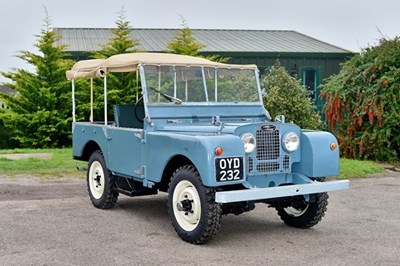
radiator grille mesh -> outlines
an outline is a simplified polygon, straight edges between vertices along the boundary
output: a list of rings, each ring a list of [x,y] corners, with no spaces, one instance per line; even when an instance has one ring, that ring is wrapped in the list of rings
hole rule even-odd
[[[275,160],[279,158],[280,154],[279,130],[265,131],[261,130],[257,130],[256,134],[257,148],[257,153],[256,158],[259,160]]]
[[[291,170],[292,159],[290,155],[281,148],[280,128],[278,125],[267,124],[260,126],[256,132],[256,149],[255,153],[248,157],[247,170],[250,175],[257,175],[279,173],[289,173]]]

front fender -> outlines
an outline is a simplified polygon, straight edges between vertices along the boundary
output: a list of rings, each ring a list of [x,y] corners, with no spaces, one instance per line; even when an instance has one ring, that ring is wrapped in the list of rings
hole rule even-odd
[[[148,166],[146,175],[148,179],[154,182],[160,182],[162,177],[163,170],[170,159],[177,155],[182,155],[188,158],[194,165],[198,171],[202,179],[203,184],[207,186],[219,186],[215,179],[215,173],[214,160],[216,156],[214,152],[216,147],[222,147],[224,151],[221,157],[241,156],[245,157],[243,145],[239,137],[232,135],[202,135],[204,136],[173,133],[169,132],[152,132],[147,135],[146,165]],[[241,183],[242,181],[230,182],[229,184]]]
[[[298,172],[310,177],[319,178],[317,177],[335,176],[339,175],[339,147],[336,139],[330,132],[314,131],[305,131],[301,133],[300,141],[301,149],[301,161],[293,164],[292,168],[293,172]],[[337,148],[332,151],[331,147],[332,142],[336,144]]]

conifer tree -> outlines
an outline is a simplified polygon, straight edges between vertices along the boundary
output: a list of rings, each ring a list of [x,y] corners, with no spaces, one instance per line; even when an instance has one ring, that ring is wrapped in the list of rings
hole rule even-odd
[[[181,17],[182,21],[182,25],[181,23],[182,28],[179,31],[179,35],[178,35],[167,44],[167,52],[170,53],[185,55],[194,56],[199,56],[200,50],[206,46],[200,43],[194,38],[192,29],[188,27],[185,19]]]
[[[131,38],[132,27],[130,22],[126,20],[125,9],[121,7],[121,10],[117,14],[117,19],[115,23],[117,27],[111,30],[113,37],[109,39],[107,43],[101,46],[101,50],[94,53],[94,58],[107,58],[113,55],[127,53],[131,53],[138,52],[138,47],[140,42]]]
[[[181,17],[182,22],[181,25],[181,29],[179,30],[179,34],[168,43],[166,52],[169,53],[199,57],[203,57],[212,61],[221,62],[225,62],[229,60],[229,58],[223,57],[217,55],[213,55],[203,56],[200,54],[202,49],[207,46],[197,41],[193,35],[193,30],[190,28],[188,26],[185,19]]]
[[[35,45],[39,52],[35,53],[28,51],[20,51],[16,56],[34,67],[33,72],[23,69],[15,69],[9,72],[2,72],[1,74],[13,82],[5,85],[16,90],[18,95],[14,96],[1,95],[10,109],[0,114],[5,128],[11,132],[12,139],[18,142],[20,147],[44,148],[55,147],[62,147],[70,145],[71,122],[71,92],[70,85],[65,76],[65,72],[72,66],[73,61],[66,59],[67,55],[64,51],[66,47],[55,45],[58,38],[51,28],[50,19],[46,11],[46,16],[44,20],[45,25],[37,37],[37,42]]]
[[[93,53],[93,57],[98,59],[107,58],[114,55],[128,53],[134,53],[139,51],[138,47],[140,43],[138,40],[134,40],[131,36],[132,28],[130,22],[126,20],[125,11],[123,7],[118,13],[118,16],[116,22],[116,28],[111,30],[113,37],[109,39],[107,43],[101,46],[100,50]],[[110,73],[107,75],[108,81],[107,88],[108,86],[108,102],[110,106],[116,103],[133,103],[137,100],[138,86],[138,82],[136,73]],[[102,113],[102,107],[98,106],[98,111]],[[102,104],[101,98],[95,102]],[[102,98],[101,93],[97,94]],[[108,112],[111,112],[110,108]]]

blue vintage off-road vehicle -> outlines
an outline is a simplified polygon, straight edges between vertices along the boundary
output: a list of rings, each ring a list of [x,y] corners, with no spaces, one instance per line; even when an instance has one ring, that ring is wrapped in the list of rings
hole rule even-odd
[[[114,55],[106,60],[89,60],[77,62],[67,74],[68,79],[72,80],[73,96],[73,157],[78,160],[88,161],[87,182],[90,198],[95,207],[103,209],[110,208],[116,204],[119,193],[131,196],[152,195],[160,191],[168,193],[168,211],[176,232],[185,241],[196,244],[205,243],[217,234],[223,214],[240,214],[255,208],[255,203],[265,203],[274,208],[285,223],[298,228],[308,228],[318,224],[326,211],[328,196],[326,192],[349,188],[348,180],[324,182],[324,177],[338,175],[339,169],[339,155],[337,139],[329,132],[301,130],[295,123],[285,123],[282,115],[273,121],[263,106],[258,71],[256,65],[234,65],[212,62],[205,59],[179,55],[148,53]],[[79,78],[104,78],[104,121],[93,121],[93,99],[89,122],[77,122],[75,118],[75,81]],[[111,72],[135,72],[140,76],[141,96],[136,103],[107,106],[107,75]],[[109,108],[113,108],[114,122],[108,119]]]

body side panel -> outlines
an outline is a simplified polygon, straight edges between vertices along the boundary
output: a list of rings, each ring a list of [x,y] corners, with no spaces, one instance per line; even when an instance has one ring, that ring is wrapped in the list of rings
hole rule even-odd
[[[91,141],[95,142],[100,148],[103,153],[107,167],[109,167],[109,159],[108,146],[107,133],[105,129],[106,125],[95,124],[87,122],[78,122],[73,124],[73,154],[74,158],[82,158],[84,150],[87,144]]]

